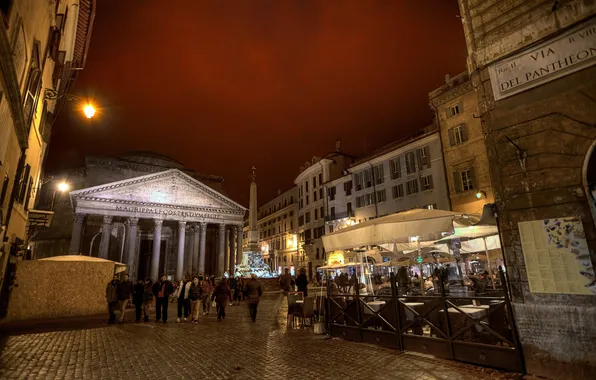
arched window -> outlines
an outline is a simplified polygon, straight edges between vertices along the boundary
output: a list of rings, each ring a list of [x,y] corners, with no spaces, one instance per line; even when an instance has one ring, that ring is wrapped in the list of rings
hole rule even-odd
[[[39,59],[39,41],[34,43],[32,54],[25,90],[23,108],[23,113],[28,133],[37,105],[37,103],[41,89],[41,67]]]

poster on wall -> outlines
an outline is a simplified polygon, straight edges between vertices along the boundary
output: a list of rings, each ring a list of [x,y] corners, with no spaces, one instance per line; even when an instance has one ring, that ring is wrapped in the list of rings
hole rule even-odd
[[[534,293],[575,294],[591,295],[596,294],[596,281],[582,223],[580,219],[576,217],[549,219],[518,223],[523,252],[530,291]]]

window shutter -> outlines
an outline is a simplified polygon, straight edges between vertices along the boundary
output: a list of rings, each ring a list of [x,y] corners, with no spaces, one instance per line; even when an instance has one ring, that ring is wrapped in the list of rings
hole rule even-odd
[[[427,168],[430,168],[431,166],[431,162],[430,151],[429,147],[424,147],[425,157],[426,155],[427,161]]]
[[[459,113],[463,113],[464,109],[463,106],[463,102],[460,102],[458,105],[458,107]]]
[[[467,127],[464,123],[463,125],[462,123],[461,128],[462,141],[466,141],[468,140]]]
[[[469,170],[471,181],[472,185],[471,186],[472,189],[477,189],[478,187],[476,181],[474,169],[474,167],[470,167]]]
[[[452,116],[450,110],[451,110],[450,107],[446,107],[445,110],[445,114],[447,119],[451,117]]]
[[[416,152],[416,158],[418,165],[419,168],[422,169],[423,169],[421,154],[421,149],[417,149]]]
[[[461,176],[459,172],[453,172],[453,176],[454,186],[455,193],[461,193],[462,191],[462,183]]]
[[[428,176],[429,179],[430,189],[434,189],[434,187],[432,175]]]
[[[455,145],[455,142],[454,129],[452,128],[448,130],[449,138],[450,147]]]

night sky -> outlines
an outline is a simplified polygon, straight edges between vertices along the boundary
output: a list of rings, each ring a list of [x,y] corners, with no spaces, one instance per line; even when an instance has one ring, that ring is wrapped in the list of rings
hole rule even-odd
[[[362,155],[430,124],[433,116],[428,105],[428,92],[444,83],[445,74],[455,75],[465,70],[465,43],[456,0],[431,0],[401,1],[379,0],[334,1],[312,0],[226,1],[100,0],[98,6],[86,67],[77,80],[73,94],[94,98],[101,110],[90,122],[83,120],[72,105],[65,106],[54,126],[48,161],[48,171],[54,171],[83,165],[85,155],[113,155],[134,150],[151,150],[172,157],[199,172],[224,176],[224,189],[235,200],[247,206],[251,166],[257,165],[260,204],[275,196],[277,190],[291,187],[302,163],[315,155],[321,156],[334,149],[336,139],[341,137],[345,153]]]

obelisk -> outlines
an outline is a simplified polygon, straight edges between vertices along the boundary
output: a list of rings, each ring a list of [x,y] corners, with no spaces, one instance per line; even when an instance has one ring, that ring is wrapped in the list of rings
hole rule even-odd
[[[249,219],[248,244],[248,251],[253,252],[258,252],[259,250],[258,240],[257,217],[257,195],[256,172],[256,168],[254,165],[252,168],[252,181],[250,187]]]

